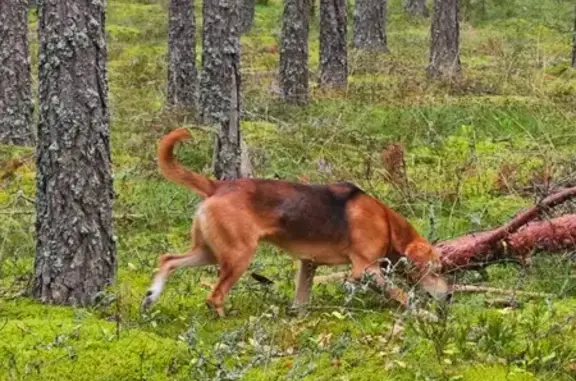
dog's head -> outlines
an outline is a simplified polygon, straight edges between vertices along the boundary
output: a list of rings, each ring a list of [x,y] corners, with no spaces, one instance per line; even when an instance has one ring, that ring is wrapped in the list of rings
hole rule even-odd
[[[408,245],[406,252],[408,259],[416,265],[419,270],[416,278],[417,282],[425,291],[438,300],[450,300],[452,296],[452,290],[442,275],[442,264],[441,259],[438,253],[431,244],[423,240]]]

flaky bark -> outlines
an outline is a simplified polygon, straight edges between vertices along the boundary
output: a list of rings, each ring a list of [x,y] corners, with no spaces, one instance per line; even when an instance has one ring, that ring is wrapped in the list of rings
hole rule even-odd
[[[229,76],[231,80],[230,93],[230,107],[227,120],[222,120],[220,126],[219,132],[216,138],[215,149],[214,171],[217,178],[221,180],[232,180],[242,177],[241,154],[242,147],[240,135],[239,119],[240,113],[240,74],[239,69],[233,62],[229,69],[233,71]]]
[[[459,54],[459,23],[458,19],[459,7],[459,0],[434,0],[434,9],[432,17],[431,32],[431,39],[429,65],[427,69],[427,73],[430,77],[450,79],[460,74],[461,70],[461,66]]]
[[[407,13],[412,16],[417,16],[428,17],[429,15],[429,11],[426,5],[426,0],[405,0],[404,7]]]
[[[280,89],[282,97],[287,103],[301,105],[307,104],[308,100],[308,54],[309,12],[308,0],[284,0],[284,7],[281,45],[280,50]]]
[[[386,30],[387,0],[357,0],[355,4],[353,43],[354,48],[370,51],[388,52]]]
[[[36,236],[37,246],[33,295],[44,303],[87,305],[108,285],[114,281],[116,267],[115,244],[112,228],[112,212],[113,190],[110,159],[105,26],[105,7],[103,2],[54,0],[41,2],[39,14],[39,89],[40,115],[37,154]]]
[[[240,52],[238,22],[238,6],[236,0],[205,0],[203,8],[204,23],[203,28],[203,44],[201,90],[202,118],[205,124],[215,124],[220,128],[216,139],[214,157],[214,170],[217,178],[222,179],[238,178],[241,174],[241,135],[239,127],[240,109]]]
[[[197,81],[196,58],[196,46],[194,4],[193,0],[170,0],[169,7],[168,63],[168,77],[167,100],[168,105],[185,108],[190,111],[195,111],[196,105]]]
[[[0,0],[0,143],[4,144],[27,145],[33,145],[35,140],[32,125],[33,103],[32,99],[31,78],[27,32],[28,32],[28,0]]]
[[[347,30],[347,13],[346,0],[320,0],[320,84],[326,86],[341,87],[345,87],[347,83],[347,42],[346,38]]]
[[[240,15],[240,33],[243,34],[249,32],[253,26],[255,13],[255,6],[256,0],[241,0]]]

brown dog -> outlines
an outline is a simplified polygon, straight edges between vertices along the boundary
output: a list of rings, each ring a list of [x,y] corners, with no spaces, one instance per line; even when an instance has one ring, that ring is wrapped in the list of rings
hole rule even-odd
[[[300,261],[297,277],[294,305],[301,306],[308,301],[315,271],[318,265],[352,264],[351,278],[358,281],[365,272],[372,274],[378,286],[386,291],[390,297],[407,307],[408,297],[402,290],[388,285],[380,269],[379,259],[406,257],[417,269],[411,272],[409,278],[435,297],[443,299],[449,294],[448,286],[439,273],[440,261],[432,246],[402,217],[354,185],[347,183],[328,185],[308,185],[277,180],[243,179],[228,181],[211,180],[182,166],[174,157],[173,148],[177,142],[191,136],[184,128],[172,131],[161,139],[158,150],[158,161],[161,172],[167,179],[190,188],[206,199],[200,204],[195,216],[191,233],[194,246],[183,255],[161,255],[159,262],[159,268],[143,301],[143,307],[147,308],[157,300],[170,273],[178,268],[194,266],[219,265],[219,280],[206,302],[221,316],[225,316],[223,306],[226,295],[247,269],[260,241],[269,242],[289,252]]]

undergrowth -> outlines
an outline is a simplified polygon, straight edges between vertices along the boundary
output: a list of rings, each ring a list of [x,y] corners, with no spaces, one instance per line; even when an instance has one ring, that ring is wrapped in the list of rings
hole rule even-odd
[[[362,289],[350,291],[339,284],[315,285],[310,309],[301,317],[289,311],[296,267],[292,259],[271,246],[261,246],[250,269],[275,280],[268,288],[245,276],[233,290],[226,306],[230,317],[216,320],[203,302],[216,275],[216,269],[184,270],[173,275],[157,306],[148,314],[141,314],[138,307],[160,253],[185,251],[189,245],[190,222],[199,198],[159,177],[154,159],[157,138],[172,128],[193,124],[185,115],[164,110],[166,71],[167,2],[152,0],[109,0],[107,20],[113,165],[115,182],[114,228],[118,241],[118,272],[116,284],[100,296],[97,306],[85,309],[40,305],[27,295],[34,259],[34,206],[35,180],[33,150],[0,146],[0,358],[0,380],[326,380],[432,380],[572,380],[576,378],[576,284],[573,253],[537,255],[531,269],[505,263],[488,267],[488,281],[471,272],[459,275],[458,281],[549,293],[547,298],[529,300],[518,295],[514,307],[500,308],[490,294],[458,294],[441,321],[433,324],[407,315],[380,296]],[[399,2],[389,2],[388,31],[390,54],[376,55],[349,51],[350,83],[345,92],[324,91],[311,82],[311,104],[304,108],[288,107],[278,99],[277,68],[282,6],[279,0],[257,1],[255,28],[242,38],[243,108],[242,128],[258,177],[323,182],[351,180],[408,217],[422,233],[434,241],[496,226],[546,193],[552,186],[573,184],[576,173],[576,72],[568,67],[573,3],[564,0],[462,1],[461,52],[465,77],[447,85],[427,80],[424,75],[428,52],[429,20],[406,17]],[[210,174],[213,136],[199,128],[191,141],[177,151],[185,165]],[[401,187],[386,176],[380,153],[392,143],[403,146],[406,174]],[[315,80],[318,62],[318,22],[312,24],[310,40],[310,66]],[[36,64],[37,40],[32,32],[32,67]],[[201,2],[196,2],[197,26],[201,26]],[[30,15],[31,32],[36,27],[36,14]],[[13,168],[14,159],[23,159],[23,165]],[[202,48],[198,40],[198,65]]]

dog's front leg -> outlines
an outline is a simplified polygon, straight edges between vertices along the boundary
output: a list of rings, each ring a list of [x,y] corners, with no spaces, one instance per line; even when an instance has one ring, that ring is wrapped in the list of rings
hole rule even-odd
[[[300,260],[297,274],[296,279],[295,298],[293,304],[293,308],[299,309],[300,308],[308,303],[313,282],[313,281],[317,266],[314,262],[307,260]]]

